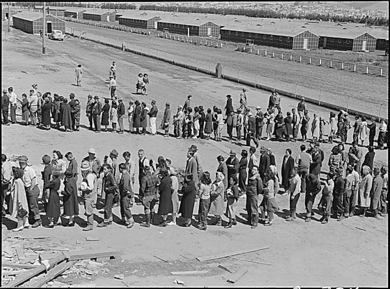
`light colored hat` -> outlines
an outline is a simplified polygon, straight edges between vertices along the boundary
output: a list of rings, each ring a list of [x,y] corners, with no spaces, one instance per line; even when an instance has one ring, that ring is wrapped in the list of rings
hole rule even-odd
[[[27,156],[23,155],[19,157],[18,160],[20,162],[27,162],[28,160]]]
[[[222,180],[220,181],[224,180],[225,177],[223,173],[221,172],[217,172],[218,177]]]
[[[235,156],[236,154],[236,152],[234,150],[230,150],[230,155],[234,154]]]
[[[90,163],[87,161],[83,161],[80,168],[81,171],[87,171],[91,169]]]
[[[248,116],[252,116],[252,112],[249,111],[248,114]]]
[[[110,153],[111,154],[117,157],[119,154],[114,148]]]
[[[257,110],[262,108],[259,106],[256,107]]]
[[[90,148],[88,152],[88,153],[95,154],[96,154],[96,152],[94,148]]]

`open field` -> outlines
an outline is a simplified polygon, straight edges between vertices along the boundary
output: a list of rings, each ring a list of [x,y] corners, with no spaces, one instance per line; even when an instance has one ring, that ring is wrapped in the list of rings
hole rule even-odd
[[[239,224],[231,230],[210,226],[205,233],[193,227],[187,228],[172,227],[162,228],[153,225],[150,229],[141,228],[138,223],[142,221],[143,208],[136,205],[133,210],[137,224],[130,230],[117,223],[120,217],[119,208],[113,209],[115,223],[108,228],[97,228],[89,232],[82,232],[80,227],[47,229],[43,228],[25,230],[17,235],[46,235],[61,242],[63,246],[73,247],[77,241],[84,241],[79,246],[85,249],[115,249],[121,251],[124,262],[116,261],[109,266],[110,273],[91,277],[95,286],[126,286],[113,278],[113,274],[121,273],[125,275],[125,281],[131,279],[133,286],[181,286],[172,283],[178,277],[169,275],[169,271],[190,270],[210,270],[204,277],[180,276],[187,286],[227,286],[228,273],[212,266],[218,263],[233,263],[250,271],[237,284],[229,286],[362,286],[386,286],[388,279],[388,217],[381,221],[371,218],[349,218],[341,222],[331,219],[328,225],[322,225],[317,221],[320,217],[317,210],[312,222],[306,223],[300,218],[294,223],[284,222],[288,207],[288,196],[277,195],[277,201],[280,209],[271,228],[260,225],[255,231],[243,224],[247,213],[243,210],[245,199],[239,199]],[[243,86],[147,58],[75,38],[68,38],[63,42],[47,41],[47,55],[41,56],[40,38],[12,29],[10,35],[3,35],[2,83],[4,87],[13,86],[18,96],[29,89],[32,83],[37,83],[40,91],[49,91],[67,96],[73,91],[81,103],[81,132],[65,133],[55,130],[45,131],[30,127],[15,125],[2,128],[2,152],[9,156],[26,154],[40,177],[41,157],[55,149],[65,153],[71,150],[79,163],[90,147],[94,147],[100,160],[114,148],[121,154],[128,149],[136,160],[136,151],[142,147],[147,157],[156,160],[159,155],[171,158],[173,167],[185,167],[187,149],[192,143],[198,146],[203,168],[213,173],[217,167],[216,155],[227,156],[230,149],[248,149],[243,142],[239,144],[224,142],[167,138],[160,136],[103,133],[97,134],[86,129],[85,105],[88,94],[108,97],[108,88],[105,82],[111,62],[116,60],[118,80],[118,93],[127,105],[130,99],[142,99],[149,104],[152,99],[156,100],[159,111],[157,121],[159,125],[165,101],[169,101],[173,110],[183,104],[188,93],[193,95],[192,104],[208,107],[225,105],[226,94],[233,95],[233,106],[237,106],[240,92]],[[215,262],[200,263],[194,259],[199,256],[249,248],[269,246],[268,250],[246,255],[244,258],[272,264],[268,266],[233,259],[222,259]],[[273,148],[279,170],[285,149],[290,146],[295,156],[301,143],[284,143],[261,141],[260,145]],[[136,77],[139,72],[149,73],[150,83],[147,96],[133,95]],[[252,109],[258,105],[266,107],[269,94],[246,86],[248,90],[249,105]],[[78,63],[84,66],[83,87],[74,86],[74,69]],[[324,117],[329,115],[330,110],[308,104],[309,111]],[[296,107],[296,100],[281,97],[283,111]],[[376,152],[376,165],[387,162],[388,150]],[[331,144],[321,144],[327,163]],[[66,279],[59,277],[60,282],[83,282],[80,277],[76,279],[70,276]],[[298,213],[304,213],[304,196],[301,196],[298,206]],[[84,242],[86,236],[101,238],[99,242]],[[102,221],[102,210],[98,208],[94,220]],[[153,254],[170,261],[171,265],[156,259]],[[6,218],[7,227],[12,229],[13,220]],[[182,45],[173,50],[182,55]],[[82,206],[79,217],[84,218]],[[327,164],[322,169],[327,172]],[[10,231],[9,236],[16,235]],[[318,195],[314,208],[319,200]],[[138,272],[132,273],[135,268]]]
[[[373,77],[320,67],[264,57],[234,51],[233,47],[220,49],[200,46],[164,39],[107,29],[75,23],[69,24],[76,30],[98,35],[105,38],[128,43],[129,48],[133,45],[144,47],[146,52],[148,49],[175,56],[180,60],[185,59],[191,63],[198,61],[208,63],[212,70],[218,62],[222,64],[225,73],[235,76],[240,74],[241,78],[281,89],[314,98],[320,98],[325,102],[336,103],[343,99],[350,97],[350,108],[359,111],[364,111],[374,114],[379,114],[379,104],[384,104],[383,111],[387,111],[388,103],[388,78]]]

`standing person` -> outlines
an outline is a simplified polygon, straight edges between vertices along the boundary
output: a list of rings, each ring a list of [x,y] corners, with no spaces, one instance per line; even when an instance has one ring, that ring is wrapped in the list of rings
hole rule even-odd
[[[158,189],[160,197],[159,200],[159,205],[157,214],[162,216],[163,220],[162,224],[158,225],[161,227],[166,227],[168,224],[167,220],[168,214],[173,212],[173,207],[171,194],[171,190],[172,182],[169,176],[169,171],[165,168],[166,169],[161,169],[159,175],[160,173],[161,178],[160,183]]]
[[[45,154],[42,158],[42,163],[44,166],[44,170],[40,173],[42,173],[43,187],[44,187],[49,184],[49,183],[52,178],[52,174],[53,168],[52,168],[50,156],[46,155]],[[47,209],[47,205],[50,192],[50,189],[45,190],[44,188],[41,199],[44,207],[45,212]]]
[[[229,222],[227,226],[224,227],[226,228],[231,228],[232,226],[237,224],[236,219],[236,213],[237,203],[239,196],[239,192],[237,184],[237,177],[232,175],[229,179],[229,185],[226,191],[227,197],[227,202],[226,213],[225,213],[229,218]]]
[[[111,172],[115,180],[116,184],[118,184],[120,179],[120,174],[119,165],[118,158],[117,160],[119,153],[114,149],[110,152],[109,156],[111,160],[111,162],[110,163],[112,168]]]
[[[198,170],[198,164],[194,157],[194,153],[196,153],[192,150],[189,150],[187,153],[187,159],[185,171],[186,175],[192,175],[192,179],[191,179],[194,183],[196,187],[197,187],[199,183]]]
[[[77,180],[74,175],[73,171],[69,169],[68,168],[65,172],[65,178],[64,183],[65,185],[63,195],[63,204],[64,214],[63,212],[64,217],[69,219],[68,223],[64,226],[73,227],[74,225],[74,216],[78,216],[79,214],[79,208],[77,198],[77,186],[76,182]],[[76,169],[77,171],[77,166]]]
[[[215,220],[214,225],[218,226],[222,226],[222,220],[221,216],[223,215],[224,203],[224,193],[227,188],[227,185],[225,188],[224,181],[225,177],[222,172],[217,171],[215,180],[213,183],[211,187],[210,196],[210,205],[209,214],[211,214],[215,215]]]
[[[243,125],[243,115],[241,109],[239,109],[241,108],[237,109],[237,123],[236,128],[237,140],[240,141],[241,139],[241,129]]]
[[[263,145],[260,149],[260,154],[259,165],[258,169],[262,180],[264,180],[265,175],[270,169],[270,165],[271,165],[270,161],[270,157],[267,152],[267,150]]]
[[[344,203],[346,182],[344,178],[342,176],[342,169],[339,168],[335,170],[336,179],[335,177],[334,185],[333,198],[334,196],[333,203],[333,213],[339,222],[340,221],[345,218],[344,217]]]
[[[227,100],[225,107],[225,115],[228,116],[234,111],[231,95],[230,94],[226,96]]]
[[[186,113],[187,108],[190,107],[191,107],[191,99],[192,95],[188,95],[187,98],[187,99],[184,104],[183,107],[183,111]]]
[[[302,116],[301,121],[302,119],[301,129],[302,141],[306,141],[307,139],[307,133],[309,128],[309,124],[310,118],[306,109],[304,112],[303,118]]]
[[[283,116],[282,111],[279,110],[279,111],[276,116],[274,122],[275,120],[275,132],[276,140],[281,142],[284,134],[284,120]]]
[[[78,175],[78,164],[72,153],[73,152],[67,152],[65,155],[65,157],[68,161],[69,163],[67,168],[65,169],[68,170],[72,173],[72,177],[74,177],[77,183]]]
[[[138,164],[139,171],[138,174],[139,192],[139,197],[142,202],[142,196],[143,198],[141,187],[142,180],[145,175],[145,167],[149,166],[149,161],[144,155],[144,151],[143,149],[139,149],[138,154],[138,159],[139,157]],[[150,171],[150,168],[149,169]]]
[[[293,135],[292,139],[295,143],[296,142],[298,134],[299,128],[300,119],[301,119],[299,114],[297,113],[295,108],[292,108],[292,135]]]
[[[255,143],[256,147],[258,147],[259,143],[257,139],[255,137],[256,127],[255,120],[251,112],[248,112],[248,132],[246,138],[246,145],[249,146],[252,139]]]
[[[256,139],[260,140],[262,139],[262,135],[264,122],[264,115],[262,111],[260,106],[259,105],[256,109],[257,112],[256,113],[255,119],[256,127],[256,133],[255,135]]]
[[[149,113],[148,114],[150,118],[150,121],[151,135],[155,135],[156,133],[156,120],[158,111],[155,100],[152,100],[151,103],[151,108]]]
[[[102,165],[104,175],[103,180],[102,186],[104,190],[105,194],[104,217],[104,221],[101,223],[96,226],[98,227],[107,227],[107,226],[112,224],[112,210],[114,199],[114,197],[118,189],[118,185],[113,174],[112,166],[106,163]]]
[[[79,131],[80,122],[81,110],[80,103],[78,99],[75,99],[75,103],[73,109],[71,111],[74,120],[73,125],[73,130],[75,131]]]
[[[297,107],[298,113],[301,119],[303,118],[304,114],[305,110],[306,112],[306,106],[305,99],[303,96],[301,100],[298,104]]]
[[[125,151],[122,156],[124,156],[123,157],[125,161],[124,165],[125,163],[127,173],[129,173],[131,181],[132,188],[134,188],[135,182],[135,169],[136,165],[134,161],[131,158],[131,154],[129,151]]]
[[[233,138],[233,120],[234,112],[230,112],[230,113],[227,117],[226,121],[227,127],[227,133],[229,137],[229,141],[231,142]]]
[[[266,116],[265,115],[267,122],[267,126],[266,130],[267,136],[266,140],[270,140],[274,131],[275,119],[275,113],[272,109],[268,109]]]
[[[374,149],[373,147],[369,147],[364,159],[362,166],[366,166],[365,165],[369,166],[371,171],[373,170],[375,154]]]
[[[217,132],[218,141],[222,142],[222,132],[224,125],[223,117],[221,109],[218,109],[217,114],[218,131]]]
[[[370,168],[367,166],[363,166],[362,171],[361,181],[359,185],[359,187],[358,204],[361,210],[360,216],[363,217],[367,216],[367,210],[370,206],[370,195],[372,187],[373,179],[372,175],[370,173]]]
[[[238,185],[241,191],[241,194],[245,194],[246,190],[247,173],[248,161],[247,156],[248,158],[248,153],[246,150],[242,150],[241,154],[241,158],[239,162],[239,172]]]
[[[2,120],[2,124],[9,125],[8,113],[10,104],[10,100],[8,94],[7,95],[7,90],[4,89],[1,101]]]
[[[134,119],[134,112],[135,106],[133,101],[129,101],[129,106],[127,111],[128,121],[129,129],[129,133],[133,133],[134,131],[133,121]]]
[[[373,116],[371,119],[371,123],[367,125],[367,126],[369,130],[369,146],[374,146],[374,140],[376,133],[376,126],[375,119]]]
[[[325,206],[323,213],[323,217],[320,220],[322,225],[328,223],[331,213],[333,199],[334,183],[333,179],[335,175],[331,172],[329,172],[327,176],[327,180],[325,181],[321,181],[321,184],[324,185],[322,192],[322,199],[324,200]]]
[[[29,123],[29,113],[27,95],[23,93],[22,96],[22,103],[21,101],[22,109],[22,123],[27,126]]]
[[[60,172],[58,171],[53,171],[52,177],[54,177],[49,182],[44,188],[44,190],[49,189],[50,189],[50,192],[47,206],[46,211],[46,215],[49,220],[49,225],[45,226],[47,228],[54,228],[54,224],[56,224],[61,215],[60,210],[60,199],[58,191],[59,190],[61,181],[59,180]]]
[[[193,118],[192,109],[191,107],[187,107],[185,111],[185,118],[183,122],[183,138],[188,138],[192,137],[193,125]]]
[[[300,195],[301,191],[302,193],[301,186],[301,179],[298,174],[297,172],[297,168],[294,167],[291,173],[291,177],[289,181],[289,187],[286,191],[286,193],[290,195],[289,197],[290,201],[289,203],[290,207],[290,214],[286,219],[286,221],[292,221],[296,219],[296,208]]]
[[[240,108],[242,111],[246,111],[247,107],[247,100],[246,91],[247,91],[244,87],[242,90],[242,93],[240,93]]]
[[[1,154],[1,190],[0,195],[1,199],[2,215],[4,217],[6,216],[6,212],[3,205],[5,199],[7,202],[7,197],[9,194],[10,190],[12,186],[11,182],[12,180],[12,170],[10,162],[7,160],[7,156],[5,154]],[[6,205],[9,205],[9,201],[8,204]]]
[[[16,123],[16,119],[17,101],[17,96],[13,90],[13,87],[9,87],[8,90],[10,106],[10,111],[11,123],[14,124]]]
[[[45,129],[50,130],[51,128],[51,115],[50,117],[51,109],[51,104],[48,97],[44,97],[44,102],[42,106],[42,124]]]
[[[285,190],[286,191],[287,191],[290,185],[290,179],[292,176],[292,172],[294,168],[295,162],[293,157],[292,156],[292,152],[290,148],[287,148],[285,152],[285,156],[283,157],[282,168],[282,172],[281,170],[282,176],[282,185]]]
[[[27,165],[28,158],[23,155],[18,158],[20,168],[23,170],[23,176],[22,180],[23,180],[27,196],[27,200],[29,208],[30,217],[35,219],[32,227],[33,229],[42,225],[38,204],[39,190],[37,182],[36,172],[32,167]]]
[[[135,222],[132,215],[131,208],[133,205],[134,193],[132,180],[125,163],[120,163],[119,168],[121,175],[119,183],[120,203],[120,210],[123,223],[125,224],[127,228],[132,228]]]
[[[76,86],[81,86],[81,82],[83,73],[82,65],[80,63],[75,70],[75,76],[76,82]]]
[[[212,182],[210,177],[210,173],[207,171],[202,174],[200,181],[202,182],[200,183],[199,196],[200,200],[199,205],[198,216],[199,220],[199,224],[198,228],[201,230],[206,230],[207,228],[207,218],[210,206],[210,198],[211,184]]]
[[[64,187],[63,181],[64,179],[64,174],[66,170],[66,162],[63,158],[63,156],[61,152],[57,150],[53,150],[52,165],[53,174],[55,170],[56,171],[59,173],[60,185],[60,191],[63,191]]]
[[[140,118],[142,130],[142,134],[145,135],[146,133],[146,129],[148,121],[147,122],[148,110],[145,102],[142,102],[141,107],[141,113]]]
[[[359,174],[360,176],[361,172],[361,169],[363,161],[363,154],[362,149],[358,147],[358,143],[356,142],[352,142],[352,146],[350,148],[348,153],[349,159],[349,166],[350,164],[353,168],[356,164],[357,166],[357,171]]]
[[[181,191],[182,195],[182,198],[180,206],[179,212],[181,215],[185,220],[184,226],[187,227],[191,226],[191,221],[193,213],[193,210],[195,202],[196,192],[197,190],[194,183],[192,174],[186,174],[185,179],[185,183]]]
[[[64,131],[67,132],[71,132],[72,130],[73,122],[72,124],[71,109],[69,103],[68,105],[68,100],[65,98],[61,107],[61,116],[62,116],[61,120],[61,124],[64,128]]]
[[[278,207],[275,196],[276,196],[277,191],[276,184],[278,181],[275,177],[274,173],[272,171],[268,171],[268,172],[265,177],[264,197],[266,200],[267,208],[266,208],[269,219],[265,221],[265,226],[271,226],[274,216],[274,211],[278,211]]]
[[[387,133],[387,124],[385,120],[383,119],[382,118],[380,125],[379,124],[379,129],[378,144],[379,149],[383,150],[384,149],[384,145]]]
[[[29,108],[31,123],[31,124],[35,126],[37,123],[37,117],[38,101],[38,97],[36,93],[37,92],[33,90],[35,89],[31,89],[30,92],[30,94],[28,98]]]
[[[311,154],[312,163],[310,165],[309,169],[309,173],[311,173],[317,176],[317,178],[319,178],[321,171],[322,163],[324,155],[323,154],[322,150],[319,149],[319,143],[314,143],[314,146],[312,151]]]
[[[24,183],[22,179],[23,177],[23,169],[18,168],[14,166],[12,170],[13,176],[11,191],[11,195],[12,199],[11,199],[9,211],[10,211],[12,217],[17,218],[18,223],[17,228],[13,229],[14,233],[22,230],[25,228],[29,228],[28,218],[29,210]]]
[[[356,115],[355,120],[355,122],[353,126],[353,141],[357,143],[358,143],[359,132],[361,127],[361,121],[360,116]]]
[[[179,139],[180,138],[182,138],[182,130],[184,118],[185,116],[181,106],[178,106],[177,111],[173,118],[174,132],[174,136]]]
[[[306,190],[305,201],[305,205],[307,212],[305,221],[307,222],[311,221],[311,217],[315,214],[312,211],[312,207],[315,201],[315,199],[316,195],[320,192],[321,188],[319,180],[316,175],[315,175],[311,173],[306,176]]]
[[[107,128],[109,124],[110,112],[110,108],[109,99],[105,99],[105,103],[102,108],[102,114],[101,121],[101,125],[105,127],[104,131],[107,131]]]
[[[209,109],[208,107],[205,121],[205,125],[204,132],[206,136],[206,139],[209,140],[210,138],[210,136],[213,131],[213,117],[210,107]]]
[[[116,132],[117,130],[118,111],[118,106],[115,100],[112,100],[112,102],[110,112],[110,119],[112,126],[112,132]]]
[[[346,170],[345,187],[345,191],[343,203],[344,207],[344,217],[346,218],[351,217],[355,214],[354,213],[356,198],[355,191],[356,193],[356,188],[358,185],[358,183],[353,173],[353,170],[351,166],[348,166]]]
[[[92,116],[94,124],[95,130],[95,132],[100,133],[101,129],[100,124],[100,120],[102,105],[100,101],[98,96],[95,96],[94,98],[94,102],[92,108]]]
[[[362,147],[364,144],[365,140],[366,140],[369,133],[368,129],[368,125],[365,117],[362,117],[362,120],[361,125],[359,131],[359,142],[360,140]]]
[[[172,221],[167,224],[169,225],[176,225],[176,220],[180,205],[178,192],[179,188],[179,183],[176,170],[172,167],[169,168],[169,169],[171,181],[171,191],[172,189],[171,197],[173,209],[172,210]]]
[[[221,172],[222,173],[224,177],[223,180],[224,188],[227,188],[228,186],[228,180],[227,178],[228,174],[228,170],[225,162],[223,156],[219,155],[217,158],[217,160],[219,164],[217,170],[217,172]]]
[[[163,118],[160,126],[164,131],[164,137],[168,137],[169,135],[170,121],[171,117],[170,104],[168,103],[166,103],[166,106],[164,112]]]
[[[82,160],[83,162],[86,161],[89,163],[91,168],[91,172],[95,174],[96,178],[99,178],[99,176],[101,168],[101,163],[100,159],[96,157],[96,152],[94,148],[90,148],[88,152],[88,156],[86,157]]]
[[[349,119],[348,118],[348,113],[345,112],[342,118],[340,129],[340,138],[342,143],[346,143],[347,142],[348,130],[351,128]]]
[[[330,124],[329,142],[332,143],[333,143],[334,138],[336,138],[337,125],[336,116],[334,112],[330,112],[329,124]]]
[[[311,130],[313,141],[318,141],[320,136],[320,128],[319,117],[318,119],[317,114],[314,113],[313,116],[313,118],[311,126]]]
[[[249,172],[249,176],[251,176],[251,173],[253,166],[259,167],[259,163],[255,153],[256,153],[256,148],[251,146],[249,150],[250,156],[249,162],[248,165]]]
[[[205,128],[206,117],[203,106],[199,106],[199,115],[200,113],[199,124],[200,128],[199,129],[199,137],[202,139],[204,139],[204,126]],[[234,124],[234,119],[233,122]]]
[[[124,130],[124,120],[126,111],[125,106],[123,102],[123,98],[120,97],[118,100],[119,104],[118,105],[117,116],[119,125],[119,129],[118,133],[121,134],[123,134]]]
[[[258,211],[259,203],[262,203],[263,197],[263,183],[260,176],[258,172],[258,166],[253,166],[250,176],[248,179],[246,194],[246,208],[248,216],[248,224],[251,225],[251,228],[254,229],[257,227],[259,219],[259,213]]]
[[[383,180],[383,186],[380,198],[380,203],[381,211],[378,213],[385,216],[388,212],[387,208],[388,206],[388,179],[387,168],[384,166],[382,166],[381,169],[381,176]]]
[[[80,171],[81,169],[82,182],[79,190],[82,192],[83,203],[84,203],[85,214],[87,218],[87,226],[83,228],[83,231],[88,231],[93,230],[93,226],[94,222],[93,217],[95,207],[96,209],[97,195],[97,175],[94,171],[93,167],[87,159],[82,161]]]
[[[135,102],[135,105],[133,117],[133,127],[135,128],[135,132],[136,134],[140,134],[141,121],[141,117],[142,109],[139,101],[137,99]]]
[[[328,163],[329,169],[330,172],[335,173],[335,170],[341,167],[342,165],[342,156],[338,147],[336,146],[332,148]]]
[[[110,76],[109,79],[109,90],[111,98],[112,101],[116,96],[116,87],[117,89],[116,77],[114,76]]]
[[[286,141],[290,141],[291,136],[293,136],[293,128],[292,124],[293,122],[293,118],[291,116],[291,112],[287,112],[287,116],[288,117],[284,118],[285,132]]]
[[[301,151],[297,156],[295,160],[296,163],[298,168],[298,173],[301,178],[301,191],[302,193],[306,193],[306,176],[309,172],[310,163],[312,162],[311,157],[305,150],[306,150],[306,146],[301,144],[300,149]]]
[[[86,116],[88,117],[89,125],[89,130],[93,130],[93,123],[94,123],[93,119],[92,110],[94,102],[92,95],[89,94],[86,106]],[[96,130],[96,127],[95,128]]]
[[[240,166],[239,161],[236,157],[236,153],[234,150],[230,150],[230,155],[228,159],[226,161],[227,171],[227,179],[230,180],[230,177],[234,177],[237,178],[237,175],[239,171]]]
[[[379,203],[384,183],[384,181],[380,174],[379,168],[374,168],[374,175],[371,192],[370,191],[371,203],[371,208],[373,212],[374,217],[379,220],[383,219],[382,218],[378,213],[380,208]]]

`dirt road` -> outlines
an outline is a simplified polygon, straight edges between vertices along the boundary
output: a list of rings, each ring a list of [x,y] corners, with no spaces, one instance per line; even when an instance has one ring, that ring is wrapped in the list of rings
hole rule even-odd
[[[114,248],[122,252],[121,259],[111,266],[111,273],[93,278],[91,282],[98,286],[126,286],[113,278],[112,272],[123,273],[132,286],[182,286],[172,284],[176,277],[169,275],[170,271],[185,269],[206,269],[210,272],[204,277],[179,277],[189,286],[228,286],[226,280],[231,274],[211,265],[217,263],[232,263],[249,271],[235,286],[386,286],[388,275],[388,218],[381,221],[375,219],[354,217],[338,222],[333,219],[326,225],[322,225],[317,221],[320,217],[317,210],[313,221],[307,224],[300,218],[291,224],[283,221],[289,207],[287,196],[276,196],[280,211],[271,227],[260,226],[255,230],[244,224],[246,218],[245,199],[240,199],[238,225],[231,229],[217,228],[211,225],[205,233],[193,226],[189,228],[173,227],[161,228],[154,226],[148,229],[140,227],[138,223],[143,220],[143,208],[137,205],[132,209],[137,223],[131,230],[119,224],[120,215],[118,207],[114,208],[114,224],[108,228],[96,228],[90,232],[83,232],[79,226],[68,228],[57,227],[50,229],[42,228],[27,230],[17,234],[24,235],[45,234],[70,245],[81,241],[80,247],[99,249]],[[81,132],[65,133],[53,129],[49,131],[17,125],[2,128],[2,152],[8,155],[26,154],[40,176],[41,157],[55,149],[65,153],[71,150],[79,162],[86,155],[89,148],[94,147],[100,160],[114,148],[121,154],[126,150],[130,151],[135,161],[138,148],[144,148],[147,157],[156,160],[159,155],[171,158],[173,167],[184,167],[187,148],[192,144],[198,145],[204,168],[213,173],[217,167],[216,156],[220,154],[227,156],[230,149],[240,150],[249,148],[232,143],[197,140],[180,140],[155,136],[120,135],[113,133],[95,133],[85,129],[87,120],[84,112],[87,94],[108,96],[108,87],[105,82],[109,66],[114,59],[117,63],[119,94],[127,100],[141,97],[133,94],[137,72],[148,72],[151,82],[148,95],[141,98],[149,103],[154,98],[157,102],[160,117],[165,102],[169,100],[173,108],[183,103],[188,94],[194,95],[194,105],[217,106],[224,107],[228,92],[234,96],[233,104],[238,104],[238,95],[242,87],[223,80],[214,79],[201,74],[117,50],[74,39],[63,42],[47,41],[47,56],[40,55],[39,38],[13,30],[11,36],[3,37],[3,72],[2,79],[4,87],[13,86],[18,95],[29,90],[31,83],[38,83],[40,92],[51,91],[67,96],[73,91],[82,103]],[[199,256],[233,251],[255,247],[270,247],[266,250],[241,256],[245,259],[271,263],[271,266],[230,259],[224,259],[204,264],[194,260]],[[279,170],[285,148],[290,147],[295,155],[301,143],[282,143],[262,141],[261,145],[273,148]],[[251,107],[258,105],[266,107],[268,94],[249,89],[249,103]],[[74,86],[74,69],[79,62],[86,68],[81,88]],[[376,151],[376,161],[387,162],[387,151]],[[282,98],[282,106],[285,110],[297,105],[290,100]],[[319,115],[328,115],[330,111],[309,105],[309,110],[318,111]],[[298,213],[304,213],[304,198],[302,195],[298,207]],[[85,236],[100,237],[99,242],[85,242]],[[331,145],[321,144],[328,160]],[[94,220],[102,221],[103,211],[99,207]],[[170,261],[172,266],[152,256],[157,255]],[[81,206],[80,218],[84,218],[84,211]],[[11,228],[12,220],[7,220],[6,224]],[[140,269],[132,274],[134,268]],[[197,215],[197,203],[194,210]],[[323,170],[328,170],[325,164]]]

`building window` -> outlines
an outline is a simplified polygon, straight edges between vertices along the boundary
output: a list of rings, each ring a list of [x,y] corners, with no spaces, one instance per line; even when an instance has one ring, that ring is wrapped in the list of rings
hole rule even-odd
[[[266,35],[264,33],[263,38],[264,39],[266,39]]]
[[[273,40],[273,35],[270,35],[269,39],[272,40]]]
[[[281,41],[283,41],[283,37],[281,35],[279,39]]]
[[[338,43],[342,44],[340,43],[342,43],[341,39],[338,39]]]

